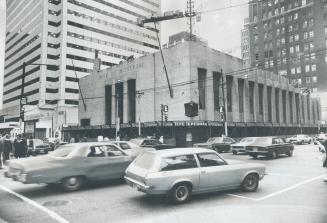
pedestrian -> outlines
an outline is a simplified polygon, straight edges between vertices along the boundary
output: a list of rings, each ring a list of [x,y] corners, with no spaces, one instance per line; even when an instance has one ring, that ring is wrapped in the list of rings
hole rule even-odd
[[[71,143],[75,143],[75,138],[73,137],[68,141]]]
[[[9,156],[12,151],[12,144],[9,134],[6,134],[4,139],[3,142],[3,155],[2,153],[3,157],[2,156],[3,160],[3,164],[6,164],[6,161],[9,160]]]
[[[326,154],[327,148],[327,141],[325,141],[324,144],[324,150],[322,150],[323,154],[322,157],[323,167],[326,168],[327,168],[327,152]],[[326,182],[327,184],[327,175],[325,175],[324,182]]]
[[[1,135],[0,136],[0,169],[2,169],[4,164],[3,162],[2,164],[3,158],[3,139]]]
[[[17,135],[17,137],[14,142],[14,150],[15,150],[14,154],[15,158],[22,158],[26,157],[26,150],[27,146],[26,142],[22,136],[21,135]]]

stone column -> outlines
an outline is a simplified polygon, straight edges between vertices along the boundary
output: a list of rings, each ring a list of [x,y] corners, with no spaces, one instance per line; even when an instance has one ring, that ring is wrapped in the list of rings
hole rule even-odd
[[[122,116],[123,120],[122,119],[123,123],[128,123],[129,119],[129,118],[128,114],[129,115],[128,98],[128,83],[126,80],[123,84],[123,118]]]

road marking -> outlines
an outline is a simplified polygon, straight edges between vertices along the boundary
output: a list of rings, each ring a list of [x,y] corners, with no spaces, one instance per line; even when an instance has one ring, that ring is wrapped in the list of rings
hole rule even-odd
[[[68,223],[70,222],[60,216],[56,213],[48,209],[34,201],[13,191],[8,188],[4,187],[5,186],[0,185],[0,189],[9,193],[17,197],[41,210],[47,213],[50,217],[54,219],[60,223]]]
[[[226,194],[226,195],[239,198],[255,201],[260,201],[276,196],[280,194],[296,188],[309,183],[313,181],[317,180],[325,176],[326,175],[319,175],[321,176],[314,177],[291,186],[283,189],[279,191],[272,193],[260,198],[253,198],[245,196],[234,194]],[[268,174],[271,175],[273,174]]]
[[[248,197],[234,194],[226,194],[226,195],[239,198],[246,199],[254,201],[258,201],[258,199]]]
[[[285,192],[289,191],[296,188],[309,183],[318,179],[322,178],[325,175],[322,175],[315,177],[301,182],[291,186],[287,188],[285,188],[281,190],[268,195],[260,198],[256,200],[260,201],[265,200],[265,199],[273,197]]]

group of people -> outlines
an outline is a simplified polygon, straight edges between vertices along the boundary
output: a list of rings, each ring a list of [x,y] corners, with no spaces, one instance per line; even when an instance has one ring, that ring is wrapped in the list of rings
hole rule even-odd
[[[8,134],[3,137],[0,134],[0,168],[1,170],[6,163],[6,161],[10,159],[10,156],[12,153],[15,158],[22,158],[27,156],[27,141],[24,136],[21,135],[17,135],[17,137],[12,143],[12,141],[9,135]]]

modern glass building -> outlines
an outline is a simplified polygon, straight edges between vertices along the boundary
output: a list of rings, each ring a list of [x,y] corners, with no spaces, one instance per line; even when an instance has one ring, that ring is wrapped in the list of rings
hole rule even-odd
[[[292,84],[306,92],[320,96],[321,102],[322,120],[327,120],[327,110],[324,106],[327,102],[324,100],[327,89],[326,45],[327,31],[327,2],[320,0],[254,0],[249,2],[249,21],[245,24],[245,28],[249,30],[249,47],[250,57],[244,58],[253,66],[259,67],[287,77]],[[247,55],[245,50],[242,55]]]
[[[22,90],[23,65],[26,61],[25,73],[24,94],[27,98],[28,105],[25,110],[25,118],[28,129],[32,129],[32,125],[41,138],[44,134],[48,137],[61,125],[74,124],[78,123],[77,111],[80,95],[78,83],[79,78],[88,75],[93,72],[96,59],[102,69],[111,67],[133,56],[138,57],[156,51],[158,47],[154,26],[139,27],[136,20],[161,13],[160,0],[41,0],[31,0],[27,1],[15,0],[7,0],[6,42],[5,55],[5,65],[2,115],[8,121],[19,121],[19,107]],[[47,64],[38,66],[32,63]]]

